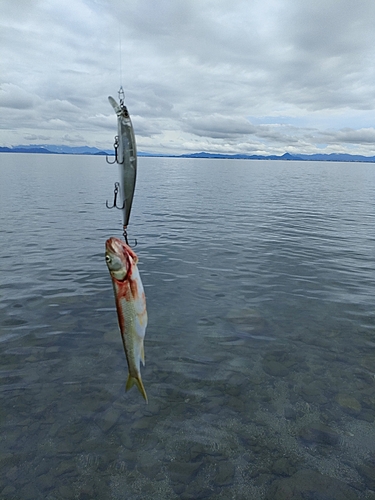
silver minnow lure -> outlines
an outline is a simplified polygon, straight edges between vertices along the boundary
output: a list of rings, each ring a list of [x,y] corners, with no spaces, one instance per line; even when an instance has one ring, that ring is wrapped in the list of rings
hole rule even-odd
[[[131,120],[127,108],[121,99],[119,105],[114,98],[109,95],[108,100],[117,114],[118,122],[118,137],[117,160],[120,170],[120,182],[121,196],[124,203],[123,216],[123,223],[125,231],[128,224],[132,205],[136,181],[137,165],[137,154],[135,137]]]

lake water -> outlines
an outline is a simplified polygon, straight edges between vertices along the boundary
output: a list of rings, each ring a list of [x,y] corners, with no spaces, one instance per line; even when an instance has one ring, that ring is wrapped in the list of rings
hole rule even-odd
[[[4,154],[0,156],[0,441],[0,499],[7,499],[240,499],[281,500],[292,499],[375,499],[375,230],[375,164],[342,163],[141,158],[129,233],[130,242],[138,240],[139,268],[146,293],[149,322],[145,342],[146,365],[141,372],[150,403],[146,405],[136,387],[125,394],[127,367],[118,327],[111,282],[104,258],[105,240],[110,236],[121,237],[121,213],[104,206],[113,199],[113,183],[118,180],[117,166],[107,165],[103,157]]]

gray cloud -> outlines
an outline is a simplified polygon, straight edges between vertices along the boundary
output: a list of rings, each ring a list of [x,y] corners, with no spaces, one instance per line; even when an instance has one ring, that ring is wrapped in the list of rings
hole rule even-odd
[[[44,141],[42,142],[49,141],[51,138],[52,137],[45,135],[27,134],[26,135],[25,133],[24,138],[26,141],[33,141],[31,142],[39,141],[37,142]]]
[[[38,104],[38,100],[36,96],[13,84],[6,83],[0,86],[0,108],[7,108],[20,110],[31,109]]]
[[[326,143],[335,144],[369,144],[375,146],[375,128],[368,128],[356,130],[349,128],[345,128],[337,131],[324,131],[319,134],[321,138],[322,142]]]
[[[39,137],[49,137],[51,144],[78,141],[103,148],[111,147],[116,129],[116,120],[106,96],[115,95],[121,83],[124,87],[127,105],[133,119],[139,150],[181,152],[198,150],[238,152],[307,152],[340,150],[369,154],[373,145],[373,110],[375,106],[374,33],[375,3],[371,0],[318,0],[311,2],[296,0],[180,0],[137,0],[131,3],[120,0],[31,0],[0,3],[0,144],[20,144],[24,138],[36,143]]]
[[[185,125],[184,129],[188,132],[198,136],[217,138],[229,138],[234,136],[238,137],[250,134],[254,134],[256,129],[249,121],[242,117],[236,117],[217,114],[212,115],[206,115],[188,119],[187,117],[185,120]]]

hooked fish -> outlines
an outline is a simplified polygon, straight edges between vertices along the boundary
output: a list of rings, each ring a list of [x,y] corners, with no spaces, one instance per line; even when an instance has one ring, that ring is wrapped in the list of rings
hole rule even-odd
[[[147,323],[147,315],[145,294],[137,266],[138,258],[132,249],[123,241],[114,237],[110,237],[106,242],[106,247],[105,258],[112,279],[119,325],[128,366],[129,375],[126,385],[126,391],[129,390],[135,383],[147,403],[147,395],[141,378],[140,367],[140,361],[145,365],[144,350],[144,340]]]
[[[118,127],[118,148],[117,163],[119,164],[120,174],[121,197],[124,202],[123,217],[124,229],[128,224],[135,190],[137,167],[137,156],[135,136],[129,113],[121,98],[119,105],[114,98],[109,95],[108,99],[110,103],[117,115]]]

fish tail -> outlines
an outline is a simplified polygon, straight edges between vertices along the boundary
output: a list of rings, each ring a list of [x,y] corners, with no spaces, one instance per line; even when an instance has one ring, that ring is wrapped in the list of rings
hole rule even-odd
[[[136,376],[132,376],[130,373],[126,384],[126,391],[127,391],[135,384],[141,393],[147,404],[148,400],[146,392],[140,375]]]

